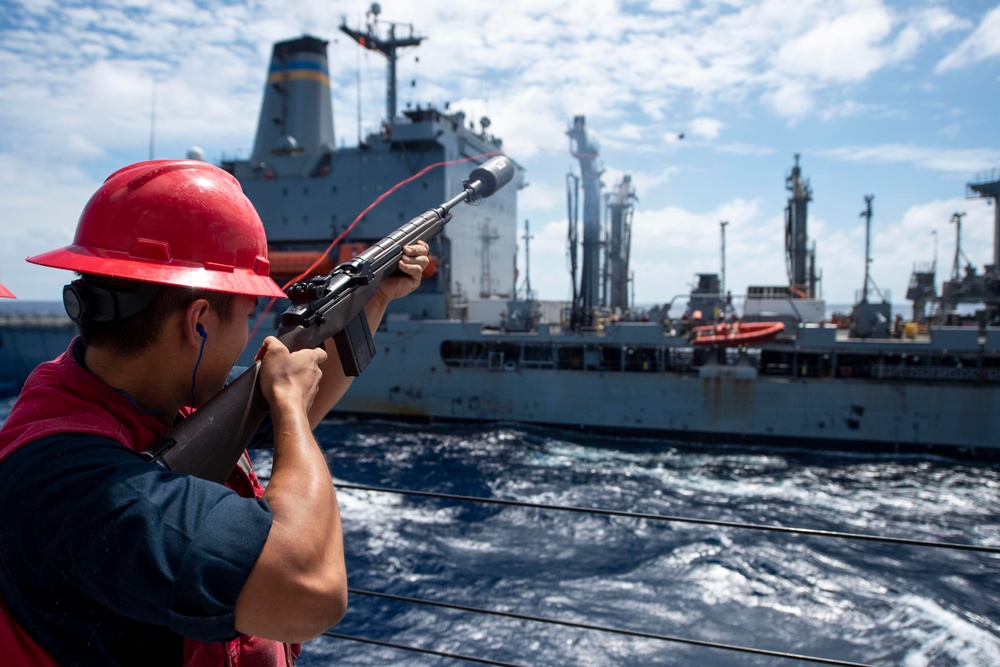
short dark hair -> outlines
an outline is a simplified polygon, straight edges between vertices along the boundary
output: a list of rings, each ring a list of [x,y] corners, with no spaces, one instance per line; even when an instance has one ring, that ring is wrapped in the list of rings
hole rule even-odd
[[[186,287],[163,285],[145,308],[133,316],[107,321],[96,321],[86,318],[78,323],[79,331],[85,345],[108,349],[127,357],[138,354],[152,345],[170,316],[179,310],[185,309],[197,299],[205,299],[224,322],[230,321],[233,315],[237,295],[233,294]],[[127,292],[134,292],[142,283],[133,280],[82,274],[81,279],[85,284],[98,286],[107,290]]]

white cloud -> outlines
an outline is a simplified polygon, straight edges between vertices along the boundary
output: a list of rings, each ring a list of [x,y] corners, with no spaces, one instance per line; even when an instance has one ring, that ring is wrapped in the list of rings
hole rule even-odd
[[[82,208],[99,184],[70,162],[41,162],[19,159],[0,152],[0,182],[3,182],[4,233],[0,238],[0,267],[5,285],[14,290],[20,299],[51,299],[61,293],[61,288],[72,276],[67,272],[33,265],[23,261],[26,257],[67,245],[72,241],[74,230]]]
[[[883,49],[883,42],[890,33],[892,22],[886,8],[875,5],[832,17],[781,46],[774,59],[776,69],[787,74],[804,76],[811,80],[824,81],[860,81],[884,65],[887,59]]]
[[[1000,162],[1000,149],[983,148],[977,149],[947,149],[898,144],[883,144],[870,146],[850,146],[821,151],[824,155],[845,161],[868,163],[907,163],[921,168],[955,173],[964,175],[993,168]]]
[[[827,122],[842,118],[846,118],[864,116],[870,118],[902,118],[908,114],[903,110],[890,108],[882,104],[872,104],[860,103],[851,99],[826,105],[820,112],[820,118]]]
[[[692,120],[689,126],[689,132],[693,135],[704,139],[708,141],[713,141],[718,138],[724,123],[715,119],[702,117]]]
[[[937,64],[935,71],[939,73],[943,73],[975,64],[1000,55],[1000,6],[987,13],[978,27],[950,53]]]
[[[793,81],[786,81],[771,92],[764,95],[764,101],[779,115],[792,120],[800,119],[811,113],[815,107],[815,101],[811,92],[807,86],[799,82]]]

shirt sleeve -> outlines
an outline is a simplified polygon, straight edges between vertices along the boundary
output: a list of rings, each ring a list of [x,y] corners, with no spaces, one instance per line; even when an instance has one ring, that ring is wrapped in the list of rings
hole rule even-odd
[[[109,439],[82,435],[54,436],[23,447],[0,466],[0,504],[11,514],[0,521],[17,533],[25,559],[30,559],[40,576],[57,578],[52,584],[72,586],[114,614],[164,627],[185,637],[209,641],[225,641],[236,636],[234,617],[235,602],[265,543],[273,519],[267,501],[243,498],[219,484],[170,472],[140,458],[136,453]]]

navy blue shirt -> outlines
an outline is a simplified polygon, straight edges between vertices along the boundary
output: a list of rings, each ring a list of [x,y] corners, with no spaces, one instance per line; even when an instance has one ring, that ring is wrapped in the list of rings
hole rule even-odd
[[[236,600],[265,543],[273,516],[265,500],[246,499],[218,484],[164,470],[113,440],[89,435],[71,434],[47,437],[22,447],[0,464],[0,593],[17,619],[61,663],[68,665],[180,665],[184,637],[209,641],[226,641],[235,637],[234,612]]]

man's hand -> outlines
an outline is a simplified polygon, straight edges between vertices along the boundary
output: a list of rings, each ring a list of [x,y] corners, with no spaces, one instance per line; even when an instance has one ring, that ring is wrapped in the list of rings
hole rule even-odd
[[[419,241],[415,244],[403,247],[403,256],[399,261],[399,272],[386,277],[380,284],[375,298],[380,299],[385,304],[392,300],[400,298],[414,291],[420,285],[422,274],[430,262],[428,245],[423,241]]]
[[[260,379],[262,393],[273,411],[286,407],[301,409],[303,414],[308,412],[316,395],[322,375],[320,366],[327,358],[327,352],[323,348],[303,349],[293,353],[275,336],[267,336],[254,359],[262,362]]]

